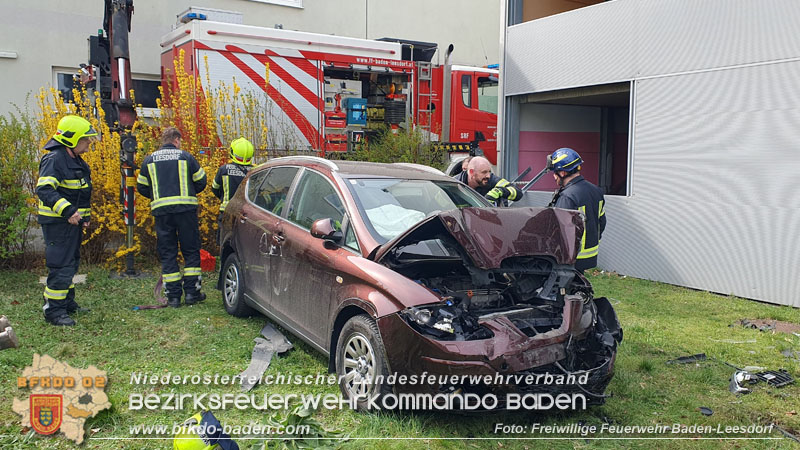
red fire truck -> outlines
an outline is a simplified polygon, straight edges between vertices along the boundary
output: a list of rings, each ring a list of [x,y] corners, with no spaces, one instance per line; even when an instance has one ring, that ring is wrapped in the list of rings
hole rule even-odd
[[[383,123],[394,129],[414,127],[451,150],[472,151],[478,146],[492,163],[496,163],[497,99],[498,71],[493,69],[450,65],[448,61],[452,46],[448,49],[443,66],[430,62],[436,50],[436,44],[393,39],[369,40],[205,20],[201,14],[195,14],[161,40],[162,85],[168,93],[177,55],[183,49],[185,70],[205,83],[209,79],[213,88],[221,81],[229,85],[233,79],[245,89],[266,91],[269,129],[268,149],[302,149],[323,152],[346,151]],[[267,64],[269,68],[269,84],[264,83]]]

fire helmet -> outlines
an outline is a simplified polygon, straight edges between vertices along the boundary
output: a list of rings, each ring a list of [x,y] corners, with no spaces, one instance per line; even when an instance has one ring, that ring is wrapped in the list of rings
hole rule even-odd
[[[564,171],[571,173],[579,170],[583,161],[579,154],[574,150],[570,148],[560,148],[551,155],[549,159],[549,163],[552,171]]]
[[[58,123],[57,132],[53,135],[53,139],[70,148],[74,148],[81,138],[88,137],[98,136],[98,134],[89,121],[79,116],[73,115],[66,115]]]
[[[234,163],[242,165],[251,165],[254,152],[254,148],[253,143],[242,137],[231,142],[230,149],[230,156]]]

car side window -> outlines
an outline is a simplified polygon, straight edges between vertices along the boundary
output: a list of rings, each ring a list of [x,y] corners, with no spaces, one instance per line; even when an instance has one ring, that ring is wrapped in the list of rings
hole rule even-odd
[[[265,177],[268,173],[268,169],[264,171],[260,172],[253,175],[249,178],[247,186],[247,198],[252,202],[257,204],[257,198],[258,190]]]
[[[332,218],[340,229],[344,216],[345,210],[339,196],[329,181],[320,174],[307,169],[303,174],[296,189],[297,194],[293,196],[292,203],[289,210],[289,220],[308,230],[317,219]]]
[[[299,169],[295,167],[273,167],[266,176],[263,183],[259,186],[254,201],[256,205],[272,213],[280,216],[284,209],[288,192],[296,174]]]
[[[358,252],[359,248],[356,238],[354,230],[352,225],[348,226],[346,231],[344,245],[349,248]]]

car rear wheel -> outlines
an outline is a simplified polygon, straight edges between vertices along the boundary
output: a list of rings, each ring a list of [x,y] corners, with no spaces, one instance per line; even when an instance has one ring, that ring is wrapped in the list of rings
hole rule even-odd
[[[223,266],[222,274],[223,278],[222,283],[222,294],[224,307],[229,314],[238,317],[246,317],[252,315],[255,311],[244,303],[244,281],[240,263],[236,254],[231,254],[226,260]]]
[[[367,409],[367,400],[391,392],[392,386],[386,381],[389,373],[386,361],[385,350],[377,325],[373,319],[365,315],[359,315],[351,318],[344,324],[337,344],[336,357],[336,368],[339,381],[339,385],[345,399],[349,400],[358,397],[357,406],[359,410]]]

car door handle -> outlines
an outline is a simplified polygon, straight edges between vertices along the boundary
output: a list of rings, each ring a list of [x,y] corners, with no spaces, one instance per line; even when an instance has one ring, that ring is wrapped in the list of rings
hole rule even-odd
[[[245,214],[241,214],[239,218],[240,223],[245,223],[248,219],[247,215]]]
[[[265,233],[260,237],[258,248],[259,248],[259,252],[263,254],[271,254],[271,247],[268,243],[268,238],[266,233]]]

